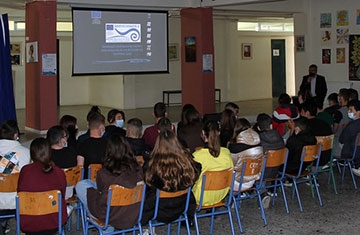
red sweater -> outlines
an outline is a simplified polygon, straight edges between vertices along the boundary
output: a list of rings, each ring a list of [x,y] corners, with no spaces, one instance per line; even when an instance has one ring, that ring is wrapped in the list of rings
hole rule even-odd
[[[51,190],[60,190],[62,195],[62,222],[64,225],[67,221],[67,214],[65,198],[66,180],[64,172],[59,168],[55,166],[51,172],[45,174],[42,170],[42,165],[38,163],[33,163],[23,167],[21,170],[18,183],[18,192],[24,191],[27,192],[39,192]],[[57,213],[47,215],[39,216],[21,216],[21,230],[24,232],[36,232],[55,229],[58,227],[58,220]]]

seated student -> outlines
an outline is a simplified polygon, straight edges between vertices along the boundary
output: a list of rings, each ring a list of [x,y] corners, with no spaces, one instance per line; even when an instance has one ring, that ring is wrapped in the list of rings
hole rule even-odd
[[[12,120],[8,120],[3,122],[0,126],[0,173],[6,174],[19,173],[22,167],[30,163],[30,154],[29,149],[21,145],[18,140],[19,139],[18,126],[16,121]],[[16,192],[12,192],[6,193],[0,192],[0,215],[15,214],[15,200]],[[6,233],[10,233],[10,227],[8,223],[8,219],[0,219],[0,225]]]
[[[181,115],[181,119],[178,123],[177,126],[177,129],[178,133],[180,129],[186,124],[187,120],[186,121],[186,116],[185,116],[188,111],[191,110],[196,110],[196,108],[191,104],[185,104],[182,108]]]
[[[355,145],[355,140],[357,135],[360,131],[360,101],[356,100],[353,100],[348,103],[349,108],[348,115],[351,120],[348,124],[343,130],[340,136],[339,141],[339,142],[343,144],[343,147],[341,153],[341,158],[348,158],[348,159],[352,157]],[[355,175],[360,176],[360,168],[356,169],[357,168],[353,168],[352,170]],[[356,162],[359,162],[360,158],[359,150],[358,152],[357,150]]]
[[[358,91],[356,89],[350,88],[348,89],[349,95],[349,101],[354,100],[358,100],[359,98]]]
[[[135,156],[142,156],[144,161],[143,166],[143,167],[147,165],[147,163],[149,160],[149,156],[151,151],[150,147],[145,144],[145,140],[141,137],[142,133],[142,125],[143,125],[141,120],[137,118],[132,118],[127,122],[126,129],[126,139],[129,143]]]
[[[169,192],[176,192],[187,188],[193,186],[199,176],[200,170],[190,153],[184,149],[178,141],[174,132],[170,130],[165,130],[160,132],[150,158],[149,165],[146,172],[145,179],[147,186],[148,184],[143,213],[142,224],[145,224],[153,217],[155,205],[156,191],[158,189]],[[157,218],[157,221],[168,223],[178,218],[184,210],[187,194],[178,197],[169,199],[165,198],[159,200],[159,210]],[[194,196],[192,193],[191,196],[188,211],[190,221],[192,221],[196,206]]]
[[[18,183],[18,192],[40,192],[52,190],[57,190],[61,191],[62,209],[62,222],[64,225],[67,221],[67,212],[65,199],[66,179],[64,172],[52,163],[51,158],[51,150],[49,142],[43,138],[35,138],[30,145],[30,152],[33,163],[24,166],[21,170]],[[39,235],[42,234],[53,234],[57,232],[58,228],[58,212],[52,213],[45,216],[33,216],[21,215],[21,225],[20,223],[21,230],[27,234]]]
[[[160,119],[164,117],[167,117],[166,107],[164,103],[160,102],[159,102],[154,105],[153,115],[155,118],[155,124],[145,129],[143,136],[144,139],[146,144],[152,149],[153,149],[155,145],[156,139],[159,133],[157,124]]]
[[[101,137],[105,134],[105,127],[104,125],[105,121],[105,117],[101,114],[93,111],[89,118],[89,123],[90,137],[83,142],[78,144],[78,149],[77,164],[84,167],[84,178],[87,179],[87,169],[90,164],[98,164],[102,163],[102,159],[104,155],[106,147],[106,139]]]
[[[305,145],[314,145],[318,142],[315,137],[309,129],[308,124],[308,119],[304,117],[300,117],[294,121],[289,119],[290,135],[287,141],[286,146],[289,151],[288,160],[286,169],[286,173],[291,174],[297,174],[299,170],[300,166],[302,150]],[[304,170],[307,166],[305,163],[302,170]]]
[[[260,143],[260,138],[258,134],[252,129],[250,124],[248,120],[244,118],[240,118],[236,121],[233,138],[230,141],[228,148],[229,148],[236,173],[234,185],[234,190],[237,191],[239,190],[240,179],[241,177],[241,172],[244,160],[251,158],[261,158],[263,155],[263,149]],[[255,177],[247,177],[243,179],[241,190],[245,190],[252,187],[255,181],[261,177],[259,175]]]
[[[67,143],[68,143],[68,147],[72,147],[73,145],[76,149],[77,141],[76,139],[78,131],[77,121],[76,117],[69,115],[65,115],[63,116],[62,116],[58,124],[66,129],[67,129],[68,134],[68,138]]]
[[[323,105],[323,104],[319,102],[316,102],[317,110],[317,115],[316,113],[317,118],[324,121],[332,128],[333,126],[334,120],[331,114],[325,111],[324,112]]]
[[[202,130],[202,122],[200,114],[195,108],[186,111],[184,115],[184,120],[183,125],[181,129],[178,129],[177,136],[180,142],[183,146],[185,148],[189,149],[191,153],[194,152],[197,147],[202,147],[204,146],[204,142],[201,136]]]
[[[199,203],[200,198],[202,181],[202,177],[205,171],[218,171],[228,169],[234,166],[233,162],[231,158],[230,151],[226,148],[220,146],[219,127],[216,121],[207,121],[203,126],[202,134],[205,144],[204,148],[197,150],[193,153],[194,160],[202,165],[201,173],[192,190],[196,199],[196,202]],[[205,196],[203,201],[203,205],[211,205],[219,202],[225,198],[229,190],[220,190],[216,191],[208,192]]]
[[[338,94],[336,93],[331,93],[327,98],[328,103],[328,107],[324,109],[324,111],[329,113],[333,118],[334,120],[334,114],[341,106],[339,105],[339,101]]]
[[[348,110],[349,94],[349,90],[345,88],[343,88],[339,90],[339,102],[341,107],[334,113],[334,119],[333,132],[335,135],[334,142],[334,146],[333,153],[335,158],[339,158],[341,157],[342,145],[343,144],[339,143],[339,138],[341,134],[344,127],[349,123],[351,119],[348,116]]]
[[[87,120],[88,125],[89,127],[89,120],[91,116],[95,113],[101,114],[101,110],[100,109],[98,106],[92,106],[89,112],[88,112],[86,120]],[[77,140],[77,144],[79,144],[83,142],[90,137],[90,130],[88,129],[85,133],[79,136]]]
[[[225,106],[224,110],[229,110],[233,111],[235,118],[238,118],[239,108],[240,107],[236,104],[232,102],[228,102]]]
[[[82,180],[76,185],[76,189],[79,198],[87,212],[101,220],[105,220],[106,214],[106,210],[108,189],[110,185],[115,184],[128,188],[132,188],[136,186],[138,182],[143,181],[143,174],[142,169],[135,159],[130,146],[124,137],[118,134],[111,135],[107,143],[106,149],[103,160],[103,168],[98,171],[97,174],[96,183],[90,180]],[[140,202],[131,206],[113,207],[110,214],[109,224],[119,229],[129,228],[136,224],[140,208]]]
[[[107,121],[111,124],[105,127],[105,132],[104,137],[109,138],[112,134],[117,133],[123,136],[127,135],[126,134],[126,132],[123,128],[125,123],[125,113],[122,111],[115,109],[111,109],[108,113],[107,117]]]
[[[236,120],[235,115],[233,111],[228,109],[225,109],[222,113],[221,117],[220,130],[220,143],[222,147],[227,147],[228,143],[232,137],[233,135],[235,123]]]
[[[308,129],[311,133],[312,135],[317,136],[327,136],[332,134],[332,129],[330,125],[316,116],[317,110],[316,103],[313,101],[308,101],[302,104],[301,116],[307,118],[308,120]],[[331,151],[333,150],[322,151],[319,166],[324,166],[329,162],[331,155]]]
[[[273,114],[273,119],[272,124],[274,129],[278,131],[281,136],[283,136],[287,133],[284,132],[285,128],[285,124],[291,119],[295,119],[299,117],[298,109],[295,105],[290,103],[291,99],[289,95],[285,93],[284,93],[280,95],[278,99],[279,105],[274,111]]]
[[[52,160],[55,164],[57,166],[61,168],[66,168],[73,167],[77,165],[77,152],[75,148],[73,147],[68,147],[67,143],[68,137],[68,133],[66,129],[59,125],[57,126],[50,127],[47,133],[46,139],[49,141],[52,151],[52,155],[51,153]]]

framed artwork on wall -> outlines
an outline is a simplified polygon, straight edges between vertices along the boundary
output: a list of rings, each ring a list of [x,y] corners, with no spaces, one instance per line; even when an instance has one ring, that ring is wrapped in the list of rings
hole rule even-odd
[[[242,46],[242,59],[252,59],[252,53],[253,55],[252,48],[252,44],[250,43],[243,43]]]
[[[170,61],[175,61],[179,59],[179,45],[176,43],[170,43],[168,47],[168,57]]]
[[[295,44],[296,50],[296,52],[304,52],[305,50],[305,40],[303,35],[299,36],[295,36],[295,40],[296,46]]]
[[[349,38],[349,80],[355,80],[359,81],[360,79],[360,55],[359,51],[360,45],[360,35],[350,35]]]
[[[185,61],[188,62],[196,62],[196,38],[194,37],[185,37]]]

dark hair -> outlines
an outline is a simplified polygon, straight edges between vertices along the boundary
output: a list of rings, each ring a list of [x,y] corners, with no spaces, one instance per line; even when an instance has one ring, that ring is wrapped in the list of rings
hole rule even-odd
[[[55,126],[54,126],[48,129],[46,139],[49,141],[50,145],[58,144],[60,140],[66,136],[67,137],[68,135],[67,130],[63,127],[59,125]]]
[[[103,160],[103,167],[113,174],[116,175],[120,175],[124,169],[130,170],[131,171],[136,170],[139,166],[135,158],[130,145],[124,137],[120,135],[115,133],[116,134],[111,135],[107,142],[105,153]]]
[[[76,135],[78,130],[76,126],[77,124],[77,118],[73,116],[69,115],[66,115],[62,116],[58,124],[67,129],[69,136],[69,137],[74,138],[76,139]]]
[[[115,120],[116,115],[120,113],[122,115],[122,119],[123,119],[125,123],[125,114],[124,112],[117,109],[111,109],[108,113],[107,117],[107,121],[110,123],[113,123]]]
[[[127,130],[129,130],[132,135],[140,137],[142,133],[142,126],[143,124],[141,120],[137,118],[133,118],[129,120],[128,119],[127,126]]]
[[[291,103],[291,98],[287,93],[284,93],[280,94],[280,95],[278,99],[278,102],[280,105],[289,104]]]
[[[195,163],[191,155],[187,151],[183,149],[174,132],[167,130],[168,131],[161,132],[158,137],[151,155],[148,168],[146,172],[145,180],[148,185],[152,185],[157,181],[161,182],[160,189],[166,191],[175,192],[191,186],[194,184],[198,176],[198,174],[195,169]]]
[[[219,132],[220,134],[219,126],[217,122],[212,120],[208,120],[210,121],[206,121],[204,125],[202,131],[203,129],[204,134],[208,141],[207,144],[207,146],[211,155],[214,157],[218,157],[220,153],[220,146],[221,148],[220,141],[220,137]]]
[[[17,132],[18,134],[18,126],[16,121],[14,120],[7,120],[3,122],[0,127],[0,139],[3,139],[14,140],[14,136]]]
[[[339,92],[338,96],[342,96],[343,97],[345,101],[349,101],[350,92],[349,91],[347,88],[341,88],[339,91]]]
[[[154,107],[154,114],[156,118],[165,117],[166,109],[166,107],[164,103],[160,102],[159,102],[155,104]]]
[[[99,107],[97,106],[92,106],[90,110],[87,115],[87,120],[89,123],[92,114],[95,113],[101,114],[101,111]]]
[[[358,100],[351,100],[350,102],[349,100],[348,107],[352,106],[352,108],[353,106],[356,111],[360,111],[360,101]]]
[[[183,121],[184,125],[189,125],[201,122],[201,116],[199,112],[194,107],[193,109],[189,109],[185,111],[184,115],[184,119]]]
[[[228,102],[225,106],[225,110],[228,109],[234,112],[236,111],[234,110],[239,110],[239,106],[236,104],[232,102]]]
[[[358,92],[358,91],[352,88],[350,88],[348,89],[349,93],[349,101],[354,100],[358,100],[359,97]]]
[[[181,121],[184,122],[186,121],[186,119],[185,115],[188,110],[193,110],[193,109],[197,110],[196,109],[192,104],[186,104],[182,107],[181,116]]]
[[[258,113],[257,120],[257,124],[259,128],[262,131],[271,129],[270,128],[270,126],[272,122],[272,119],[268,114],[264,113],[260,113],[259,115]]]
[[[230,142],[232,143],[236,143],[237,135],[238,137],[239,133],[251,127],[251,125],[249,121],[247,119],[243,118],[238,118],[240,119],[237,119],[235,124],[233,137],[232,138]]]
[[[315,64],[311,64],[309,67],[309,69],[312,68],[318,69],[317,65]]]
[[[339,104],[338,95],[337,93],[331,93],[327,98],[328,101],[332,101],[337,104]]]
[[[91,114],[89,118],[88,125],[89,125],[89,129],[95,129],[100,128],[98,127],[102,124],[105,124],[105,118],[102,114],[95,112]]]
[[[235,119],[236,121],[235,114],[232,110],[228,109],[226,109],[222,112],[221,117],[221,130],[233,130],[235,125]]]
[[[33,140],[30,145],[30,155],[33,162],[42,164],[43,166],[42,170],[46,173],[50,172],[53,168],[54,164],[51,159],[51,148],[49,142],[44,138],[40,137]]]
[[[304,102],[301,106],[302,110],[304,110],[304,112],[309,112],[311,116],[316,116],[317,112],[317,105],[315,101],[308,101]]]
[[[308,119],[304,117],[299,117],[299,118],[294,120],[295,126],[295,127],[299,127],[302,131],[307,131],[308,129]]]
[[[158,126],[158,130],[159,128],[160,133],[163,132],[168,131],[172,131],[172,124],[170,120],[168,118],[164,117],[160,119],[157,124]]]

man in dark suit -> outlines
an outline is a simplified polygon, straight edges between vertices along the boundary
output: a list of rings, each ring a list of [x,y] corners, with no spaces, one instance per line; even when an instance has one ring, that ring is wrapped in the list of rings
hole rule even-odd
[[[300,87],[300,92],[303,94],[310,94],[314,98],[316,102],[323,103],[327,93],[327,85],[325,79],[325,77],[317,74],[317,65],[313,64],[309,66],[309,75],[304,76]]]

